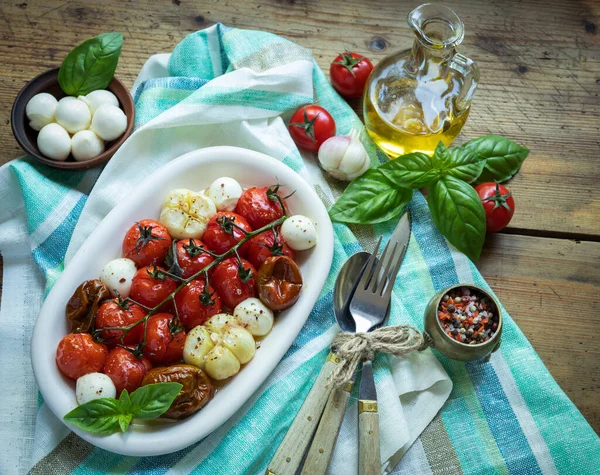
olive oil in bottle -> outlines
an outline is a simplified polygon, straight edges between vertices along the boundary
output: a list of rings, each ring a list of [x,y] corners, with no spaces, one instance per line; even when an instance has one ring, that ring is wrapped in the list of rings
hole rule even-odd
[[[473,61],[456,52],[455,47],[462,41],[464,34],[462,22],[452,10],[441,5],[426,4],[418,7],[409,14],[408,21],[416,36],[412,49],[392,55],[381,62],[373,71],[365,88],[364,105],[364,116],[366,128],[373,140],[392,158],[415,151],[432,154],[440,140],[447,146],[454,141],[468,118],[471,102],[479,77],[478,69]]]

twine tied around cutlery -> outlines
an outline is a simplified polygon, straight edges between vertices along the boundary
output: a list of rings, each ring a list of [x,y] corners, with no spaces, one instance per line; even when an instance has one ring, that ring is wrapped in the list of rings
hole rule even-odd
[[[422,351],[431,345],[432,341],[427,333],[422,333],[415,327],[408,325],[399,325],[379,328],[367,333],[359,333],[341,332],[334,338],[331,347],[342,360],[335,368],[329,378],[329,382],[335,387],[341,387],[351,380],[359,363],[369,360],[373,360],[376,352],[384,352],[400,358],[414,351]]]

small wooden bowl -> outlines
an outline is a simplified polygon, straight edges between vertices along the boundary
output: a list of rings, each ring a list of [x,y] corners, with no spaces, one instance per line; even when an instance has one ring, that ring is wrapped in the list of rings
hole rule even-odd
[[[120,80],[114,77],[107,89],[117,97],[119,103],[127,118],[127,127],[124,133],[114,141],[106,142],[106,148],[103,153],[87,161],[75,161],[73,157],[69,156],[66,161],[59,161],[50,159],[41,154],[37,145],[37,138],[38,132],[31,128],[25,113],[26,106],[30,99],[37,94],[44,92],[49,93],[59,100],[67,95],[61,89],[57,79],[59,69],[55,68],[47,71],[37,76],[24,86],[14,101],[11,115],[12,129],[15,138],[24,151],[33,156],[42,163],[52,167],[69,170],[83,170],[95,167],[106,163],[131,134],[134,126],[135,110],[133,99],[126,87]]]
[[[503,316],[500,309],[499,303],[487,291],[480,287],[472,284],[459,284],[444,289],[436,293],[432,298],[428,304],[425,311],[425,329],[433,342],[432,346],[446,356],[452,359],[462,361],[471,361],[483,358],[489,358],[491,354],[497,350],[501,343],[501,337],[503,326]],[[469,345],[455,340],[446,334],[438,318],[438,310],[442,297],[452,290],[460,287],[465,287],[484,296],[494,304],[498,317],[498,327],[494,335],[490,339],[483,343],[473,345]]]

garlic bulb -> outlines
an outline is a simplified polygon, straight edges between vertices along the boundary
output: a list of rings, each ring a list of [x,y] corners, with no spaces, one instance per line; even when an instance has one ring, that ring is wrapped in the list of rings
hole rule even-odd
[[[359,138],[359,133],[353,129],[349,136],[335,136],[328,139],[320,146],[318,153],[318,159],[323,169],[334,178],[345,181],[351,181],[366,172],[370,166],[370,160],[367,152]]]

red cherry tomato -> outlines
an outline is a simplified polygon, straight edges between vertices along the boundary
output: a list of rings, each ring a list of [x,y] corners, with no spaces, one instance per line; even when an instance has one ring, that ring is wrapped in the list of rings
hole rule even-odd
[[[515,205],[511,192],[505,186],[491,182],[487,182],[476,186],[475,189],[482,201],[486,216],[487,232],[493,233],[504,229],[510,221],[514,213]]]
[[[241,302],[246,299],[257,295],[256,286],[256,271],[250,262],[241,259],[243,269],[242,273],[248,278],[244,283],[238,267],[238,262],[236,258],[228,258],[217,265],[211,281],[212,285],[218,293],[224,306],[228,309],[232,310]]]
[[[173,323],[173,315],[166,313],[159,313],[150,317],[147,322],[146,335],[146,343],[143,349],[144,356],[148,358],[152,364],[160,366],[164,364],[168,346],[173,341],[173,334],[170,327]]]
[[[71,379],[76,380],[83,375],[96,372],[101,372],[105,365],[108,352],[106,345],[97,342],[93,340],[91,335],[87,333],[71,333],[62,338],[58,345],[56,355],[56,362],[59,369],[64,375]]]
[[[173,338],[169,344],[168,344],[162,364],[165,365],[170,365],[182,361],[183,357],[183,351],[186,338],[187,335],[184,329],[173,335]]]
[[[293,252],[285,243],[277,230],[268,230],[254,237],[247,243],[248,249],[247,254],[247,258],[257,270],[259,269],[268,257],[285,255],[293,259],[295,254]]]
[[[279,192],[279,186],[255,188],[254,187],[244,190],[238,201],[235,212],[244,217],[253,229],[256,230],[276,220],[284,215],[284,210],[281,205],[282,202],[287,213],[287,204]],[[279,196],[281,203],[279,201],[275,195]]]
[[[172,240],[165,226],[155,220],[146,219],[138,222],[131,227],[127,232],[123,241],[122,252],[123,256],[134,261],[137,267],[148,266],[152,264],[162,264],[171,244]]]
[[[104,301],[99,308],[97,312],[95,324],[96,329],[127,326],[137,322],[145,316],[146,312],[138,305],[126,303],[119,304],[118,300],[114,299],[112,300]],[[140,342],[143,332],[143,324],[139,324],[127,333],[124,339],[123,343],[128,344],[135,344]],[[120,342],[123,331],[118,330],[112,331],[104,331],[100,333],[100,337],[108,344],[116,344]]]
[[[242,216],[236,213],[230,212],[219,212],[207,223],[207,228],[204,234],[203,239],[208,249],[219,255],[224,253],[234,246],[245,237],[245,233],[233,225],[234,224],[247,232],[251,232],[252,228],[248,221]],[[237,251],[241,255],[245,255],[244,245]]]
[[[104,373],[109,376],[115,385],[118,395],[125,389],[130,393],[136,390],[141,384],[142,380],[145,375],[152,367],[150,361],[144,357],[139,358],[125,348],[120,347],[116,347],[109,352],[104,369]]]
[[[345,52],[336,57],[330,66],[330,78],[333,86],[339,94],[347,98],[356,98],[362,96],[366,82],[373,69],[373,64],[369,59],[355,52]]]
[[[221,300],[219,296],[209,284],[207,292],[204,292],[205,286],[205,280],[201,278],[192,281],[179,291],[175,298],[175,302],[181,322],[188,330],[198,325],[202,324],[212,316],[221,312],[222,307]]]
[[[145,267],[138,270],[133,279],[130,294],[131,299],[147,307],[154,307],[160,303],[172,293],[177,286],[177,283],[164,274],[165,270],[159,267],[151,266]],[[168,304],[164,306],[168,308]]]
[[[333,118],[326,109],[320,106],[312,104],[300,108],[292,115],[288,129],[292,138],[298,147],[311,152],[317,152],[323,142],[331,137],[335,136],[336,130],[335,122]]]
[[[178,241],[177,244],[177,252],[178,262],[183,271],[182,278],[188,278],[197,273],[214,261],[214,258],[203,249],[206,247],[202,241],[190,238]],[[212,268],[208,273],[212,275]]]

